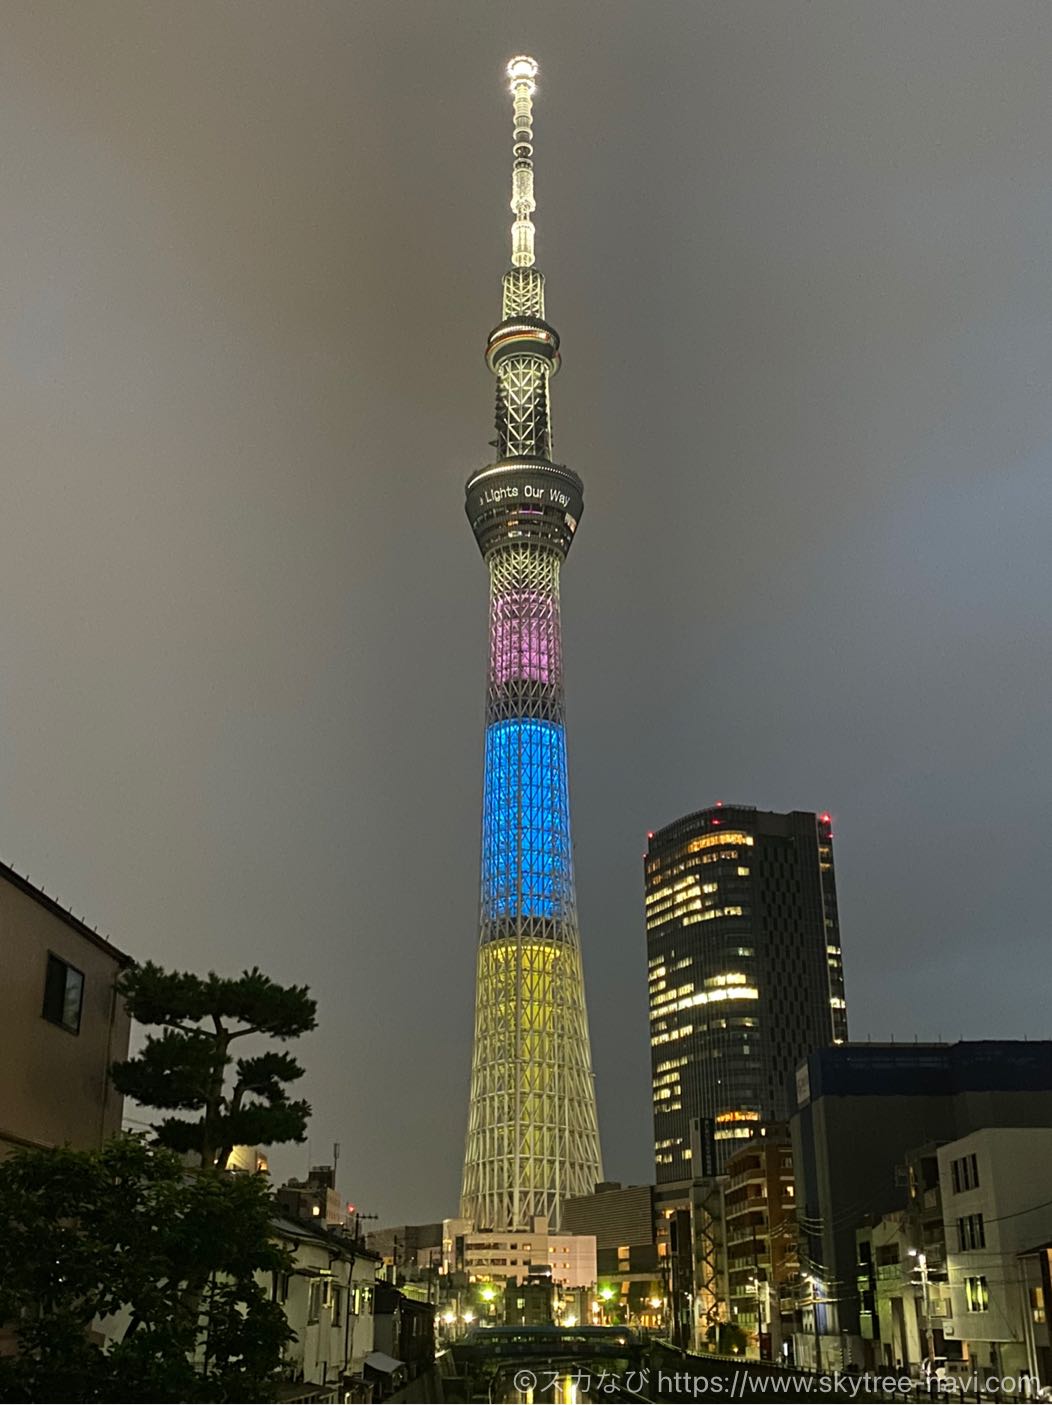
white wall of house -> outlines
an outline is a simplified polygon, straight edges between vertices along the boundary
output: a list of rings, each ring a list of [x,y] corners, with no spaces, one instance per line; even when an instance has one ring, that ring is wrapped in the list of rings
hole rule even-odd
[[[1052,1238],[1052,1128],[987,1128],[940,1147],[938,1153],[946,1242],[951,1316],[944,1325],[944,1331],[967,1344],[969,1356],[980,1369],[1000,1375],[1036,1374],[1033,1313],[1029,1297],[1030,1288],[1040,1282],[1036,1265],[1019,1258],[1020,1253]]]
[[[342,1375],[361,1374],[365,1358],[373,1348],[373,1303],[376,1261],[357,1257],[352,1261],[334,1254],[330,1244],[314,1239],[306,1227],[301,1237],[282,1234],[294,1256],[294,1272],[276,1283],[276,1299],[283,1307],[296,1339],[285,1352],[297,1378],[307,1383],[323,1384],[339,1380]],[[265,1281],[270,1288],[270,1274]]]

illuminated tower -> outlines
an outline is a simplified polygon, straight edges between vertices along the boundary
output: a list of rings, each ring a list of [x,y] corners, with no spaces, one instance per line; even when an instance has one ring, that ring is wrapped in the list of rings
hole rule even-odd
[[[496,379],[496,461],[472,475],[466,486],[466,511],[489,571],[489,656],[482,836],[480,931],[471,1094],[460,1214],[481,1229],[526,1229],[540,1215],[558,1228],[561,1200],[590,1192],[602,1176],[575,898],[565,743],[559,580],[583,507],[581,479],[553,459],[548,383],[559,367],[559,336],[545,320],[543,275],[534,267],[532,103],[538,64],[522,56],[508,64],[514,123],[511,268],[503,275],[502,320],[489,336],[485,358]]]

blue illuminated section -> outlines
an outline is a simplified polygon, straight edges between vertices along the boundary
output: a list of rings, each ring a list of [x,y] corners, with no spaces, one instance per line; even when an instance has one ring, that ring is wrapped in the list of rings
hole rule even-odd
[[[565,733],[561,725],[529,718],[495,721],[486,730],[482,858],[482,921],[524,917],[560,918],[569,915],[572,887]]]

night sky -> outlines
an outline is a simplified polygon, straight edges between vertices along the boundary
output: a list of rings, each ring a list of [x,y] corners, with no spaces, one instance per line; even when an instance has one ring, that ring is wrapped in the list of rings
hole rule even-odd
[[[456,1212],[467,1104],[475,962],[487,577],[463,513],[463,479],[491,455],[493,385],[482,356],[507,256],[511,123],[502,65],[523,50],[542,63],[536,108],[538,257],[565,360],[553,390],[556,456],[584,476],[586,511],[563,581],[570,765],[582,936],[607,1176],[644,1181],[651,1173],[641,856],[647,831],[715,800],[833,812],[850,1026],[854,1038],[1048,1037],[1052,495],[1052,6],[987,0],[512,4],[325,0],[159,3],[6,0],[0,11],[0,418],[5,479],[0,534],[0,855],[139,959],[231,973],[252,963],[319,996],[320,1029],[298,1046],[314,1111],[310,1146],[275,1153],[281,1176],[342,1150],[342,1192],[389,1224]]]

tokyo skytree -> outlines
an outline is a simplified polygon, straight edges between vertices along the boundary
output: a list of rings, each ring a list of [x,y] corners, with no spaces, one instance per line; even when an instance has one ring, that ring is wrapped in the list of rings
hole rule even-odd
[[[471,1093],[460,1213],[479,1229],[526,1229],[541,1215],[558,1229],[562,1200],[592,1192],[602,1173],[576,906],[569,811],[560,618],[560,572],[583,512],[583,483],[573,471],[553,461],[549,382],[560,366],[559,336],[545,318],[544,277],[534,264],[533,98],[539,66],[522,55],[506,67],[513,104],[511,265],[502,278],[502,319],[487,339],[486,361],[496,380],[496,461],[471,475],[466,486],[466,512],[489,571],[489,656],[484,765],[480,920]]]

